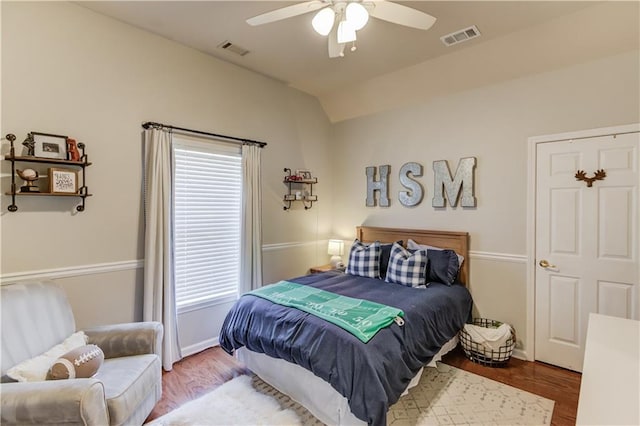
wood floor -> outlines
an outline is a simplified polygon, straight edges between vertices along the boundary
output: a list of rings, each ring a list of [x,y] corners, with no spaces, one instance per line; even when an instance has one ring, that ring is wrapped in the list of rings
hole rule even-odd
[[[495,368],[487,367],[474,363],[465,357],[460,347],[443,357],[444,363],[517,388],[555,401],[552,419],[552,425],[575,425],[581,377],[581,374],[558,367],[539,362],[530,362],[512,358],[505,368]]]
[[[512,358],[505,368],[491,368],[476,364],[465,358],[463,351],[459,348],[444,356],[443,362],[447,364],[538,395],[555,401],[555,405],[551,425],[575,425],[581,374],[542,363],[522,361]],[[249,373],[245,367],[217,346],[186,358],[175,364],[173,370],[163,374],[163,396],[151,413],[147,420],[152,420],[178,407],[184,403],[208,392],[236,376]]]

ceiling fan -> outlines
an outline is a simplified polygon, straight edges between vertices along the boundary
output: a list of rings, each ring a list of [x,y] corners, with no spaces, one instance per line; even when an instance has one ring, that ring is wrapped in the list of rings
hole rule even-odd
[[[356,32],[365,26],[370,16],[393,23],[424,30],[428,30],[435,22],[436,18],[430,15],[412,8],[385,0],[311,0],[278,9],[247,19],[247,23],[253,26],[261,25],[293,17],[318,10],[312,21],[312,25],[315,31],[321,35],[328,36],[328,49],[330,58],[343,57],[346,44],[352,42],[351,51],[355,51]]]

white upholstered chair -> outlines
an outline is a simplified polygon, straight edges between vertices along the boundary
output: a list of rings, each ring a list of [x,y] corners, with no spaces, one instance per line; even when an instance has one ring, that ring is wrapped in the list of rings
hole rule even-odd
[[[2,383],[0,387],[0,406],[1,424],[30,424],[141,425],[162,395],[160,354],[163,329],[161,323],[153,322],[120,324],[84,330],[89,339],[88,343],[98,345],[104,353],[105,359],[97,374],[90,378],[32,382],[13,382],[5,374],[14,365],[42,354],[76,332],[74,316],[63,290],[52,282],[27,282],[0,286],[1,320]]]

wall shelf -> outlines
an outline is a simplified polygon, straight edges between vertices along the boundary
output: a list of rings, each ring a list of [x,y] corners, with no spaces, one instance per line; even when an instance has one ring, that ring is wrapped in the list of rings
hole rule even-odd
[[[89,197],[94,194],[79,194],[75,193],[71,194],[52,193],[46,192],[29,192],[31,193],[25,192],[18,192],[14,194],[11,192],[5,192],[5,195],[26,196],[42,196],[65,197]]]
[[[288,192],[283,196],[283,201],[288,204],[283,207],[284,211],[290,210],[293,202],[302,202],[305,210],[312,208],[314,202],[318,201],[318,196],[313,194],[313,185],[318,183],[317,178],[314,177],[310,178],[299,178],[293,174],[290,168],[284,168],[285,176],[283,181],[287,186]]]
[[[93,195],[89,193],[86,184],[86,179],[85,168],[93,163],[88,162],[88,157],[84,150],[85,146],[83,143],[78,143],[78,147],[81,151],[80,161],[57,159],[32,156],[15,156],[14,142],[16,138],[12,133],[5,136],[11,142],[10,154],[5,155],[4,159],[11,162],[11,189],[4,194],[12,197],[12,201],[8,208],[9,212],[15,212],[19,209],[16,203],[16,197],[27,196],[69,197],[79,197],[82,203],[76,206],[76,211],[81,212],[85,210],[85,199]],[[30,192],[21,192],[16,183],[16,163],[33,163],[54,165],[62,165],[71,166],[79,169],[82,184],[75,193]]]
[[[12,161],[20,162],[41,163],[78,166],[89,166],[93,164],[91,162],[87,162],[67,160],[55,159],[39,157],[31,156],[13,156],[9,154],[5,156],[5,160]]]

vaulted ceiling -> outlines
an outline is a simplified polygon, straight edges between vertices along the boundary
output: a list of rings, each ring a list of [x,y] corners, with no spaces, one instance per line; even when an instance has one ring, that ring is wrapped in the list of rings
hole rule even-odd
[[[343,102],[341,95],[347,96],[350,88],[364,85],[441,58],[454,55],[537,28],[564,20],[600,6],[603,2],[581,1],[404,1],[399,3],[425,12],[438,18],[432,28],[426,31],[409,28],[372,18],[363,30],[358,31],[357,50],[353,52],[347,50],[343,58],[328,58],[327,39],[315,33],[310,25],[314,12],[255,27],[246,24],[246,19],[297,2],[267,1],[88,1],[75,3],[219,58],[276,79],[319,98],[327,111],[331,103]],[[566,28],[566,37],[562,36],[562,24],[558,24],[558,38],[554,42],[544,41],[544,49],[526,45],[520,47],[534,64],[540,55],[540,62],[548,61],[549,51],[563,46],[567,39],[582,41],[586,45],[601,32],[601,28]],[[440,37],[473,25],[477,26],[482,36],[447,48],[441,41]],[[219,47],[225,40],[250,51],[244,56],[237,55]],[[636,14],[637,22],[638,2],[627,2],[627,10],[620,15]],[[500,62],[491,66],[510,67],[509,57],[487,59]],[[352,113],[333,114],[328,112],[333,121],[356,115]],[[467,63],[469,74],[473,73],[473,66],[481,68],[487,64]],[[614,31],[617,22],[609,22]],[[591,19],[598,19],[599,11]],[[567,44],[566,49],[575,49]]]

